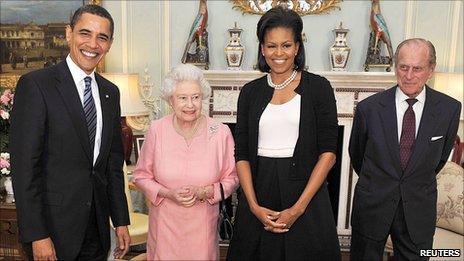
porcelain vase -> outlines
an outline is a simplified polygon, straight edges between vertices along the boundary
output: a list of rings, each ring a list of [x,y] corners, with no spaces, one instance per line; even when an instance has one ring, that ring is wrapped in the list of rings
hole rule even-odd
[[[12,181],[10,176],[8,176],[4,178],[4,186],[6,191],[8,195],[12,195],[14,194],[13,191]]]
[[[237,25],[236,21],[235,24],[234,28],[232,28],[228,29],[230,36],[229,42],[225,48],[226,59],[227,63],[227,69],[230,70],[240,70],[242,65],[243,60],[244,48],[240,41],[240,36],[243,30],[237,26]]]
[[[347,46],[346,40],[346,36],[349,30],[342,27],[342,23],[340,23],[339,27],[333,30],[335,34],[336,38],[335,39],[335,43],[330,47],[329,52],[332,70],[333,71],[346,71],[347,64],[350,54],[351,48]]]

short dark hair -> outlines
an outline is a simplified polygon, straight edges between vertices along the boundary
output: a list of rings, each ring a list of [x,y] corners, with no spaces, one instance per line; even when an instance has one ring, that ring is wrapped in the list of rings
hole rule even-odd
[[[110,38],[112,39],[113,38],[114,28],[114,23],[113,19],[109,13],[106,9],[98,5],[93,4],[89,4],[81,7],[75,11],[70,20],[70,25],[71,29],[74,29],[74,27],[79,20],[83,14],[87,13],[99,16],[108,19],[110,22],[110,30],[111,34]]]
[[[257,27],[257,36],[259,40],[258,57],[258,67],[260,71],[265,72],[269,72],[270,68],[261,52],[261,47],[264,43],[264,39],[267,32],[272,29],[280,27],[291,29],[293,33],[295,43],[299,43],[299,48],[296,56],[294,62],[296,70],[300,71],[304,69],[305,65],[305,52],[302,37],[303,23],[301,17],[294,11],[290,9],[286,8],[282,6],[278,6],[271,9],[264,14],[259,21]]]
[[[416,44],[424,44],[428,47],[429,61],[429,65],[436,65],[436,51],[434,45],[429,41],[422,38],[410,38],[412,39],[407,39],[401,42],[398,46],[394,55],[395,67],[397,66],[398,58],[399,53],[401,48],[402,47],[407,44],[413,43]]]

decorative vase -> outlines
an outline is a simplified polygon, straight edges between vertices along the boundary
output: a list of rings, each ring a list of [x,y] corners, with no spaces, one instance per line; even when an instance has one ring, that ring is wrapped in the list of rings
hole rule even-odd
[[[346,36],[349,31],[348,29],[342,27],[342,23],[341,21],[339,27],[331,31],[335,31],[335,43],[330,47],[329,52],[332,70],[333,71],[346,71],[347,62],[350,54],[351,48],[347,46],[346,41]]]
[[[12,195],[14,194],[13,191],[12,183],[11,178],[12,177],[9,176],[5,177],[4,181],[4,185],[6,192],[8,195]]]
[[[225,48],[226,59],[228,68],[226,69],[231,70],[241,70],[242,61],[243,61],[244,48],[241,43],[240,40],[240,36],[243,30],[237,26],[237,22],[235,22],[234,27],[235,28],[232,28],[228,29],[230,36],[229,42]]]

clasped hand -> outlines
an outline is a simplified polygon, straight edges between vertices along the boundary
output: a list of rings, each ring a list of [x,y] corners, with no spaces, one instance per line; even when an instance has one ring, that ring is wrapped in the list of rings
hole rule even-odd
[[[182,186],[184,187],[170,189],[168,193],[168,197],[173,201],[182,206],[186,207],[190,207],[194,205],[196,201],[196,197],[195,192],[192,188],[191,186]]]
[[[288,232],[293,223],[298,219],[301,214],[291,208],[286,209],[280,212],[275,211],[268,209],[264,207],[259,206],[252,209],[253,214],[261,221],[264,226],[264,230],[275,233],[284,233]]]
[[[168,194],[169,195],[168,197],[175,202],[180,205],[186,207],[190,207],[194,205],[196,201],[203,200],[204,200],[206,196],[204,188],[190,185],[189,186],[185,186],[178,188],[171,189]]]

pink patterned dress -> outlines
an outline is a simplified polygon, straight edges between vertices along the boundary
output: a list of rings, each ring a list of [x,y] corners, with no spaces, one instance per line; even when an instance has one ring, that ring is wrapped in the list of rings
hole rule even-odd
[[[207,117],[206,127],[201,128],[199,136],[194,137],[189,146],[181,135],[176,132],[173,125],[173,115],[168,115],[152,123],[146,137],[134,174],[134,182],[144,193],[151,203],[149,213],[149,230],[147,246],[147,260],[217,260],[219,256],[217,228],[217,223],[219,211],[217,206],[220,199],[219,181],[223,186],[226,198],[238,187],[238,177],[235,169],[234,152],[234,142],[229,128],[225,125]],[[204,186],[214,184],[214,197],[202,203],[197,201],[194,206],[187,208],[179,205],[168,199],[157,195],[161,187],[174,188],[186,185]]]

